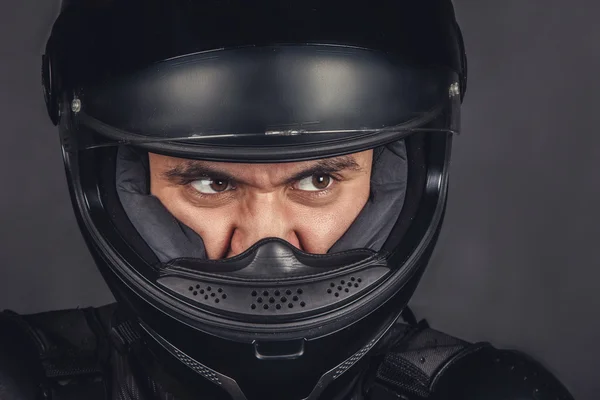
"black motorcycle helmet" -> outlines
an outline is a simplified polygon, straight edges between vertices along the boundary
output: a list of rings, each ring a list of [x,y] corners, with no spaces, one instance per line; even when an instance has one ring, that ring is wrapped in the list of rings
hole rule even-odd
[[[317,399],[331,386],[344,385],[388,331],[407,304],[421,276],[436,242],[445,210],[452,136],[459,131],[459,108],[466,89],[466,60],[462,39],[450,0],[384,0],[371,4],[336,1],[142,0],[81,0],[64,2],[43,55],[43,83],[49,116],[58,127],[72,200],[81,230],[99,268],[118,302],[131,318],[151,361],[145,366],[164,377],[163,382],[183,397],[213,392],[228,393],[232,399]],[[234,258],[208,261],[202,250],[202,238],[174,219],[148,192],[146,154],[150,152],[191,159],[252,163],[275,163],[321,159],[375,148],[372,197],[350,229],[326,255],[306,254],[280,239],[266,238]]]

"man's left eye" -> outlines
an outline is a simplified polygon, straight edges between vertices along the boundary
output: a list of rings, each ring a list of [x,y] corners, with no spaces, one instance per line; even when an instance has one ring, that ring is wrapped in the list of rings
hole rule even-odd
[[[221,179],[200,179],[192,182],[191,181],[191,185],[194,189],[203,194],[215,194],[224,192],[230,190],[234,189],[234,187],[229,180]]]
[[[295,186],[296,189],[307,191],[320,191],[328,188],[333,182],[333,178],[328,175],[313,175],[298,181]]]

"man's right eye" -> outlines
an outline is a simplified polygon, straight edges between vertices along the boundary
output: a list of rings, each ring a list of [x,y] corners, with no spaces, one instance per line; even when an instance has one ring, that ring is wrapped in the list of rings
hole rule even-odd
[[[229,180],[223,179],[211,179],[207,178],[193,181],[190,185],[197,191],[203,194],[216,194],[231,190],[235,188],[233,184]]]

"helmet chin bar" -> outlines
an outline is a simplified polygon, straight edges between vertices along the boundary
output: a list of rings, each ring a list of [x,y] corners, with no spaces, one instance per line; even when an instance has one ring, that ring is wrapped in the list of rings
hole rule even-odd
[[[149,336],[165,350],[182,363],[197,374],[225,390],[231,396],[232,400],[248,400],[236,380],[207,367],[183,352],[172,344],[142,321],[138,321],[143,332]],[[381,329],[373,339],[357,352],[339,364],[335,367],[324,373],[316,383],[308,396],[300,400],[316,400],[328,386],[364,357],[380,340],[389,330],[398,318],[394,318]]]
[[[310,254],[302,252],[283,240],[271,238],[262,240],[241,255],[232,259],[213,261],[184,259],[170,262],[156,282],[170,293],[193,306],[238,320],[269,323],[284,322],[332,309],[365,294],[371,286],[390,271],[384,257],[370,250],[359,250],[323,255]]]

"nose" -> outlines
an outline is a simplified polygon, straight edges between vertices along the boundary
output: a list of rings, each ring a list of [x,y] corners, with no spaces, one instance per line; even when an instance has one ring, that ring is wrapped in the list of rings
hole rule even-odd
[[[279,197],[276,193],[258,194],[247,200],[240,209],[239,215],[236,216],[236,221],[230,244],[230,250],[227,257],[232,257],[236,255],[241,254],[261,239],[270,238],[277,238],[285,240],[297,248],[301,248],[300,242],[295,230],[293,219],[286,211],[285,201]]]

